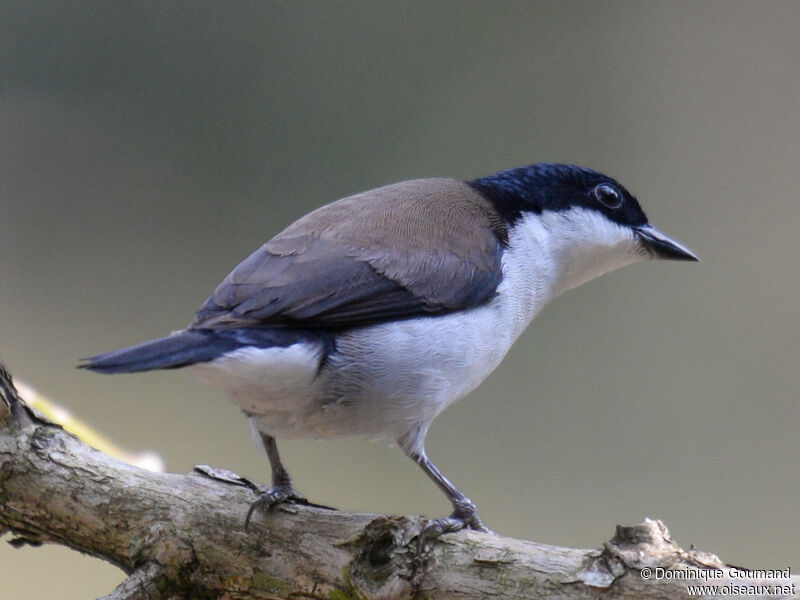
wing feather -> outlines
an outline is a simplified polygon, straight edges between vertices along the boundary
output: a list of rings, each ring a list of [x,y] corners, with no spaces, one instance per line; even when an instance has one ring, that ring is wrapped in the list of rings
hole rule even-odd
[[[500,279],[500,263],[506,231],[486,200],[465,183],[450,179],[429,179],[404,182],[340,200],[310,213],[293,224],[248,257],[225,278],[196,315],[191,328],[230,328],[260,326],[349,327],[426,314],[440,314],[479,305],[493,296]]]

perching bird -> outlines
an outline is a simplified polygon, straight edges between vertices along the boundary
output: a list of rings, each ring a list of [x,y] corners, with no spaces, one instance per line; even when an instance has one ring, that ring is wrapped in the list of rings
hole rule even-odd
[[[405,181],[335,201],[300,218],[245,259],[220,283],[185,330],[135,346],[90,358],[81,366],[104,374],[190,367],[208,384],[223,389],[248,418],[254,437],[266,452],[272,468],[272,487],[258,497],[250,511],[299,497],[278,453],[275,438],[362,436],[392,440],[432,478],[454,506],[452,516],[430,522],[423,533],[429,537],[466,527],[486,531],[473,503],[427,458],[423,443],[432,420],[449,405],[472,391],[496,368],[519,335],[550,299],[603,273],[648,258],[697,261],[694,253],[651,226],[635,198],[616,181],[591,169],[562,164],[534,164],[469,181],[441,178]]]

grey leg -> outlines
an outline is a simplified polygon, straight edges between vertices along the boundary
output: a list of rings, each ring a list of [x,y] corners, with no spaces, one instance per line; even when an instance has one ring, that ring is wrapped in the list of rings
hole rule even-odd
[[[492,533],[482,522],[477,513],[476,506],[450,481],[442,473],[427,457],[423,448],[418,450],[406,451],[407,455],[418,464],[427,475],[432,479],[448,498],[453,506],[454,512],[448,517],[429,521],[420,534],[419,545],[422,549],[426,543],[445,533],[458,531],[465,528]]]
[[[272,483],[273,487],[292,487],[292,480],[288,471],[284,466],[281,461],[275,438],[261,433],[262,441],[270,463],[271,469]]]
[[[262,492],[249,508],[245,522],[245,527],[247,531],[253,513],[258,509],[268,510],[272,506],[289,500],[304,501],[305,499],[293,489],[293,484],[290,474],[281,461],[275,438],[264,434],[260,434],[263,444],[271,466],[271,488]]]

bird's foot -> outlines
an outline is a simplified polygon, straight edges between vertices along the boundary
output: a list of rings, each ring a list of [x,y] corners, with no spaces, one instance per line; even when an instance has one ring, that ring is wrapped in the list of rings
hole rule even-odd
[[[478,516],[476,507],[469,499],[465,499],[454,504],[454,513],[448,517],[428,521],[421,531],[418,538],[418,550],[420,553],[425,549],[426,545],[435,540],[443,534],[456,532],[465,529],[470,529],[495,535],[497,534],[486,527]]]
[[[308,503],[304,497],[294,490],[291,483],[275,485],[268,489],[263,488],[256,500],[251,505],[247,513],[245,521],[245,531],[247,531],[252,517],[256,510],[268,511],[272,507],[285,502],[294,502],[304,504]]]

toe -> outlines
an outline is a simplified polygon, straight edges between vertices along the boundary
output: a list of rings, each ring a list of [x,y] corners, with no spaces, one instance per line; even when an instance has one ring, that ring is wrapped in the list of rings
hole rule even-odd
[[[494,534],[494,532],[487,528],[483,523],[479,517],[475,505],[467,499],[456,504],[453,514],[449,517],[428,521],[421,531],[418,540],[418,548],[420,552],[424,549],[427,544],[435,540],[443,534],[456,532],[466,528],[477,531],[487,533]]]
[[[254,502],[251,505],[247,513],[245,521],[245,529],[247,532],[252,517],[256,510],[268,511],[272,507],[278,504],[288,501],[293,501],[304,502],[305,500],[300,494],[296,493],[292,487],[288,486],[274,486],[271,488],[261,492]]]

